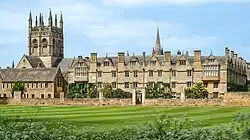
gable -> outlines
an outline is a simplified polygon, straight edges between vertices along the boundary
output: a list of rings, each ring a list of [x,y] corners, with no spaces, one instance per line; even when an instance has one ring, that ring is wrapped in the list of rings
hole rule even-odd
[[[23,56],[18,63],[16,67],[17,68],[33,68],[30,63],[26,56],[24,54]]]

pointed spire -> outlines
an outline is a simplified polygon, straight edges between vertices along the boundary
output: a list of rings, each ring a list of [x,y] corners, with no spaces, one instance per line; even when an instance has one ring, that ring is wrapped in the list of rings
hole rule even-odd
[[[106,53],[106,59],[108,56],[107,51]]]
[[[40,13],[39,20],[39,24],[41,27],[42,23],[42,13]]]
[[[15,68],[14,59],[12,63],[12,68]]]
[[[133,58],[135,56],[133,51]]]
[[[159,31],[159,27],[157,25],[157,33],[156,40],[156,44],[159,44],[160,46],[160,38]]]
[[[52,26],[53,24],[52,17],[51,8],[49,8],[50,12],[49,10],[49,15],[48,22],[49,26],[53,27]]]
[[[57,14],[55,14],[55,27],[57,27]]]
[[[42,26],[44,26],[44,19],[42,14],[41,20],[42,22]]]
[[[61,11],[60,13],[60,26],[59,24],[60,28],[64,29],[63,28],[63,16]]]
[[[155,51],[153,46],[152,53],[153,55],[155,52]]]
[[[30,10],[29,17],[29,21],[28,19],[29,23],[29,27],[31,28],[32,26],[32,15]]]
[[[38,24],[38,19],[36,15],[35,27],[36,26],[37,28]]]

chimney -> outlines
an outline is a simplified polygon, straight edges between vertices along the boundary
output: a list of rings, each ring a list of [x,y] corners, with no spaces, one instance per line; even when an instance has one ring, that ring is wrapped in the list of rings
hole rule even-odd
[[[234,52],[233,57],[236,64],[238,60],[238,56],[237,53],[235,53]]]
[[[231,59],[233,62],[234,58],[234,51],[231,51]]]
[[[143,52],[143,61],[145,64],[146,60],[146,52]]]
[[[82,56],[78,56],[78,59],[82,59]]]
[[[225,55],[228,60],[230,51],[227,46],[226,48],[225,46]]]
[[[200,56],[201,58],[201,50],[194,50],[194,61],[196,62],[200,62],[201,61]]]
[[[186,57],[190,56],[189,55],[187,50],[186,53]]]
[[[118,63],[124,63],[125,61],[125,55],[124,57],[125,53],[123,52],[118,52]]]
[[[169,62],[171,61],[171,51],[165,51],[164,54],[164,61]]]
[[[92,53],[90,54],[91,58],[91,62],[97,62],[97,53]]]

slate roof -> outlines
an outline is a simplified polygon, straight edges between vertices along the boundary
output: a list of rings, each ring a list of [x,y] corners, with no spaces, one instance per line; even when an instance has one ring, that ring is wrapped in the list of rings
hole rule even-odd
[[[74,60],[74,58],[64,58],[59,64],[59,66],[61,69],[63,73],[67,72],[69,67],[72,63]],[[143,55],[139,55],[137,56],[125,56],[125,65],[127,65],[131,60],[138,60],[141,65],[144,60]],[[176,64],[178,60],[179,60],[182,55],[172,55],[171,58],[171,63],[172,65]],[[107,58],[113,63],[115,67],[117,66],[118,58],[117,56],[111,56]],[[226,59],[225,58],[224,56],[214,56],[218,62],[224,64]],[[185,56],[188,62],[192,65],[193,65],[194,61],[194,56]],[[107,59],[106,56],[104,57],[97,57],[97,63],[102,64],[105,59]],[[157,57],[161,64],[162,63],[164,62],[164,55],[158,55]],[[201,62],[203,62],[210,56],[201,56]],[[145,55],[146,62],[150,59],[152,55],[147,55],[146,57]],[[77,59],[76,57],[75,59]],[[83,59],[85,59],[84,57]]]
[[[45,66],[42,61],[39,57],[33,56],[24,55],[25,58],[26,56],[26,58],[29,62],[32,67],[32,68],[36,68],[40,67],[41,68],[45,68]]]
[[[54,81],[54,79],[59,69],[57,68],[25,68],[22,68],[18,69],[0,69],[0,75],[2,79],[3,82],[20,81],[29,81],[38,82],[46,81],[51,82],[49,81]]]

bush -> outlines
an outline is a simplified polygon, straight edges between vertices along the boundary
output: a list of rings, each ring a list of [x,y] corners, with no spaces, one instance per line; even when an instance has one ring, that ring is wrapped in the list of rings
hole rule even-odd
[[[145,92],[146,96],[146,98],[172,98],[172,94],[171,90],[170,85],[166,83],[164,84],[155,83],[153,86],[149,86],[147,87]]]
[[[228,91],[248,91],[248,89],[247,85],[241,85],[233,83],[228,83],[227,87],[228,89]]]
[[[111,85],[109,84],[105,84],[103,88],[101,89],[101,93],[102,92],[104,97],[107,98],[132,98],[132,93],[126,92],[119,88],[118,88],[114,90],[113,90]]]
[[[199,83],[196,83],[190,87],[187,87],[185,90],[185,94],[187,98],[206,98],[208,94],[208,92],[206,88],[205,87],[202,82],[197,82]]]
[[[250,114],[239,113],[235,118],[232,125],[219,125],[215,127],[206,127],[202,125],[199,121],[193,121],[186,117],[183,119],[177,119],[164,115],[159,116],[156,120],[151,123],[147,123],[131,127],[125,127],[120,129],[102,130],[98,130],[90,127],[78,128],[58,122],[35,122],[32,120],[26,120],[18,119],[14,121],[6,117],[0,117],[0,139],[3,140],[70,140],[126,140],[166,140],[250,140],[250,128],[249,130]]]

